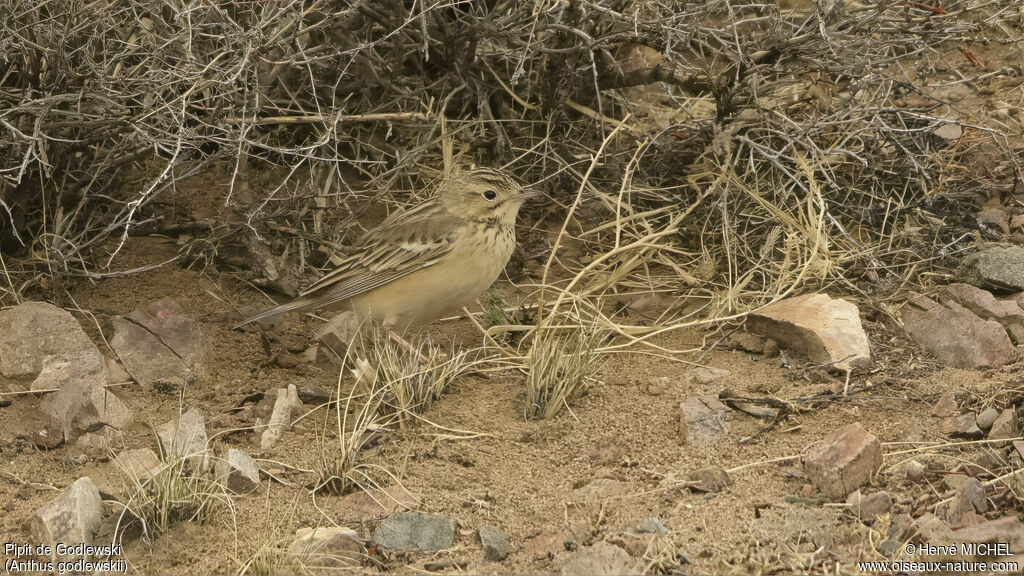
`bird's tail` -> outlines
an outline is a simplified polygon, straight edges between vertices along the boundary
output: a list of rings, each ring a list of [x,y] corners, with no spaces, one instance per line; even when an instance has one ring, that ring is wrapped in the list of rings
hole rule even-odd
[[[290,302],[269,308],[251,316],[247,317],[233,328],[237,328],[251,322],[257,321],[284,313],[299,310],[305,310],[311,308],[315,304],[314,300],[308,297],[300,297]]]

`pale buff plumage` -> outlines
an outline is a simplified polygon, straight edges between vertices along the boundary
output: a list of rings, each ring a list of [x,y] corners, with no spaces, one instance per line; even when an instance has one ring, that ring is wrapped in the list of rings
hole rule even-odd
[[[372,319],[388,328],[403,331],[410,326],[425,323],[470,304],[497,279],[510,258],[516,243],[514,226],[521,203],[537,193],[521,189],[511,178],[496,170],[476,169],[457,172],[440,185],[436,195],[420,204],[394,214],[358,240],[352,255],[293,301],[263,312],[246,320],[251,321],[294,310],[354,311],[359,319]]]

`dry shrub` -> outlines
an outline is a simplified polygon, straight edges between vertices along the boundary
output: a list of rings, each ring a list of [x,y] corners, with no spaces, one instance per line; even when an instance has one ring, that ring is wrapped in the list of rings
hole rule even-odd
[[[977,209],[980,189],[1007,193],[1021,176],[1019,123],[994,123],[957,116],[954,94],[965,87],[1014,86],[1014,67],[986,71],[965,55],[980,41],[1009,51],[1022,37],[1020,16],[997,1],[951,0],[938,7],[892,0],[806,3],[806,9],[719,0],[688,2],[461,3],[372,0],[339,7],[291,0],[154,4],[141,0],[112,3],[0,1],[4,72],[0,79],[0,216],[3,254],[0,299],[5,304],[57,280],[122,273],[114,258],[132,234],[186,235],[175,262],[250,265],[249,280],[291,292],[330,263],[339,246],[357,236],[370,199],[401,206],[422,197],[423,183],[439,174],[441,139],[453,137],[461,160],[503,166],[546,190],[586,258],[557,252],[545,268],[544,283],[573,292],[573,298],[624,297],[646,291],[666,297],[666,308],[645,326],[620,326],[605,310],[584,309],[586,316],[642,345],[648,335],[700,321],[722,320],[797,291],[834,286],[883,303],[992,232],[960,214]],[[163,200],[186,177],[215,166],[227,175],[205,200],[216,214],[175,221]],[[932,132],[950,123],[963,127],[963,138],[949,143]],[[528,255],[547,250],[539,235],[524,235]],[[939,70],[963,70],[961,78],[940,74]],[[977,164],[969,154],[980,150],[988,156]]]

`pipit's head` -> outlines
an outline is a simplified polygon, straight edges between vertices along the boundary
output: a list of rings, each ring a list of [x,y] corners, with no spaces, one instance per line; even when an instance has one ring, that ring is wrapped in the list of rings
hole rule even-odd
[[[495,221],[504,225],[513,225],[519,209],[525,200],[537,196],[539,192],[524,188],[508,175],[497,170],[484,168],[476,168],[469,170],[460,170],[453,174],[442,187],[439,193],[440,199],[447,209],[453,213],[471,220]]]

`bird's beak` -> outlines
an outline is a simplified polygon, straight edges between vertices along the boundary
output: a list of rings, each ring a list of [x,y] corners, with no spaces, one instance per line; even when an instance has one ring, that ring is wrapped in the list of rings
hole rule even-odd
[[[521,201],[525,201],[534,198],[542,196],[543,192],[533,189],[521,189],[514,197],[515,200]]]

